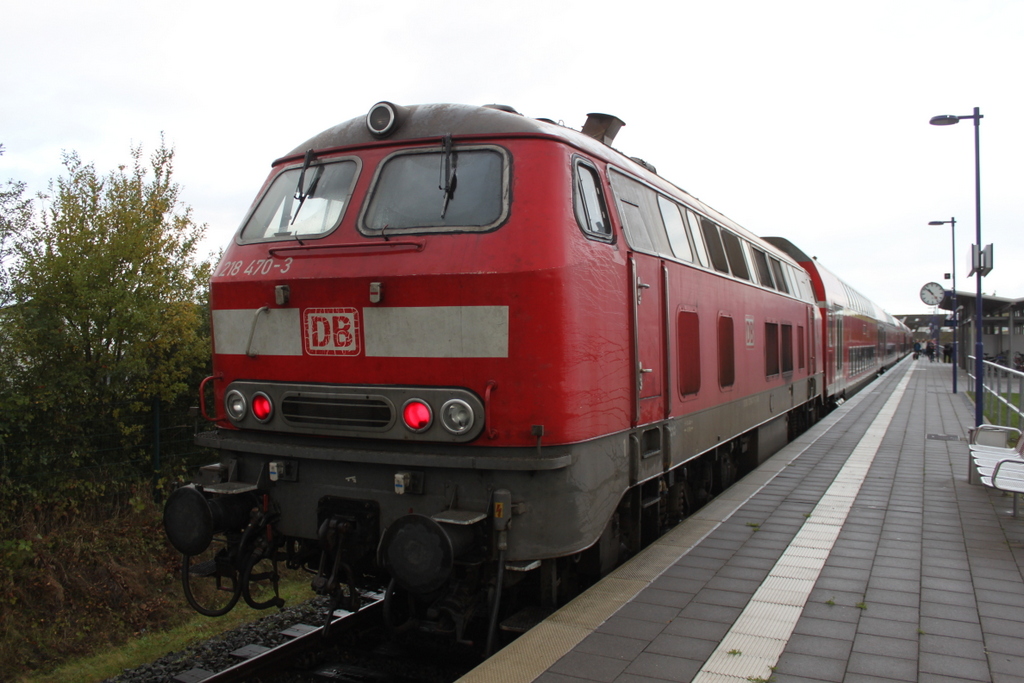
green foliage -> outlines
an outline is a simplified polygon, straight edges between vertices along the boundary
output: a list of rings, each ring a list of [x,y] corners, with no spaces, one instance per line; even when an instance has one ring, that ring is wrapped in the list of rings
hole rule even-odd
[[[17,419],[0,427],[10,440],[31,434],[35,443],[51,443],[22,451],[5,463],[12,474],[36,471],[59,459],[62,467],[87,467],[103,461],[107,452],[139,446],[148,422],[143,418],[155,396],[170,404],[189,394],[208,365],[209,347],[205,298],[211,263],[196,259],[196,250],[206,226],[194,223],[190,208],[179,205],[179,186],[172,181],[174,152],[162,143],[145,165],[141,147],[131,149],[133,164],[103,176],[72,152],[63,156],[65,175],[53,181],[41,224],[21,225],[14,243],[15,260],[11,276],[12,305],[5,310],[2,322],[4,394],[0,399],[1,414]]]
[[[15,238],[26,231],[32,220],[32,202],[23,196],[26,188],[25,183],[12,181],[0,184],[0,308],[6,306],[11,300],[10,282],[8,271],[13,259],[13,246]],[[0,144],[0,156],[5,151]]]
[[[64,154],[64,175],[52,182],[38,212],[24,195],[25,183],[0,184],[0,529],[0,676],[37,669],[177,619],[185,610],[173,580],[179,559],[166,542],[151,487],[170,487],[159,475],[179,477],[193,448],[194,420],[183,418],[200,378],[209,372],[209,332],[206,295],[211,264],[195,254],[205,229],[179,201],[179,187],[172,181],[174,152],[162,143],[146,163],[140,147],[131,149],[132,163],[103,176],[73,153]],[[150,448],[159,432],[163,462],[160,472],[152,471]],[[151,411],[157,406],[163,413],[158,431]]]
[[[0,671],[10,674],[45,668],[75,654],[82,654],[121,641],[142,630],[156,628],[185,614],[174,577],[178,557],[168,546],[160,528],[160,512],[146,492],[149,487],[143,482],[124,482],[117,484],[85,484],[66,481],[58,489],[44,494],[24,486],[10,486],[0,504],[0,521],[5,529],[5,540],[0,543]]]

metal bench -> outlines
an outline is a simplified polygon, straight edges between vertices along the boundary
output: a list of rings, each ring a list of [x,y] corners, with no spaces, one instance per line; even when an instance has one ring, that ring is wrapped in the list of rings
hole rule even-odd
[[[1024,493],[1024,459],[1014,458],[999,460],[990,471],[989,475],[982,474],[979,469],[979,477],[982,484],[998,490],[1011,493],[1013,497],[1013,516],[1018,517],[1018,494]]]
[[[983,425],[978,428],[970,430],[968,444],[970,459],[968,471],[968,480],[970,484],[980,484],[983,470],[985,475],[990,475],[996,464],[1002,460],[1011,459],[1024,459],[1024,438],[1021,438],[1021,432],[1015,428],[992,425]],[[1012,447],[1008,445],[1011,438],[1016,438],[1016,446]]]

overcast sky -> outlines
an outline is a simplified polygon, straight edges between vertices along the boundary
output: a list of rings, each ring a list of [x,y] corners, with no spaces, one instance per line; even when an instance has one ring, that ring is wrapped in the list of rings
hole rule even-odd
[[[33,194],[61,173],[61,150],[76,151],[103,174],[128,161],[132,144],[152,152],[163,134],[176,151],[176,177],[197,221],[208,224],[208,251],[227,244],[269,170],[270,163],[316,133],[365,112],[380,99],[406,104],[441,102],[510,104],[529,117],[546,117],[580,129],[589,111],[615,114],[626,122],[614,145],[657,166],[659,173],[759,235],[784,235],[893,314],[929,312],[918,291],[953,269],[950,226],[928,228],[927,222],[955,217],[958,290],[975,291],[967,276],[970,245],[975,241],[973,125],[929,126],[932,115],[981,113],[982,244],[995,244],[995,270],[983,281],[986,294],[1024,298],[1024,0],[803,0],[543,1],[437,0],[261,2],[5,1],[0,42],[0,180],[24,180]]]

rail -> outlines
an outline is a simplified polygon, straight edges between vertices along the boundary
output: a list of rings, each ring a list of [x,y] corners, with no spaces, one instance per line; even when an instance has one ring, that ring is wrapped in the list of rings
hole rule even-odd
[[[982,362],[984,368],[983,389],[984,413],[992,423],[1024,429],[1024,373],[987,360]],[[977,394],[975,390],[975,356],[968,356],[967,370],[969,386],[968,390]]]

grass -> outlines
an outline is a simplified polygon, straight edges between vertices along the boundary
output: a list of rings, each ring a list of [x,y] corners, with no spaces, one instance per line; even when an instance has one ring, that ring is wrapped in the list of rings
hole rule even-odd
[[[93,683],[118,675],[126,669],[131,669],[159,658],[170,652],[180,650],[192,643],[210,638],[244,623],[254,621],[269,612],[253,610],[241,602],[230,614],[217,618],[208,618],[197,614],[183,624],[163,632],[146,633],[119,647],[74,661],[70,661],[48,672],[30,674],[14,679],[19,683]],[[298,604],[311,597],[308,574],[300,572],[291,572],[281,581],[280,592],[288,605]]]

